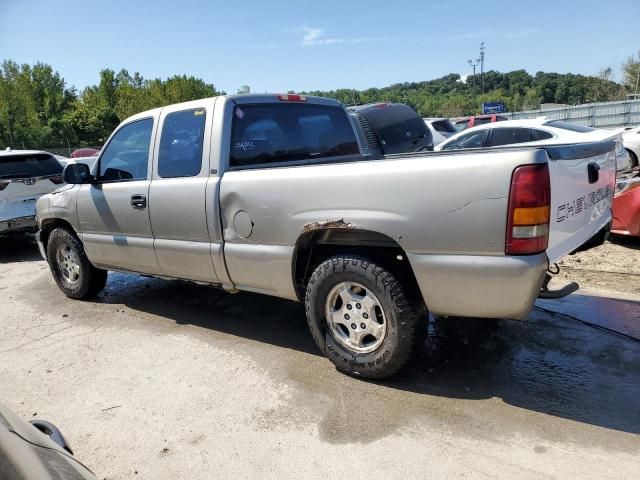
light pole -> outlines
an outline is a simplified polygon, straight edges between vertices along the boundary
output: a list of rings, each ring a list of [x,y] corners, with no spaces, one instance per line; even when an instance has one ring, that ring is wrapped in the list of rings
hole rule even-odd
[[[482,93],[484,93],[484,67],[485,47],[485,43],[483,40],[480,45],[480,60],[479,58],[480,66],[481,84],[482,86]]]
[[[480,59],[477,59],[475,63],[471,60],[468,60],[468,64],[473,68],[473,87],[475,91],[475,83],[476,67],[479,65]]]

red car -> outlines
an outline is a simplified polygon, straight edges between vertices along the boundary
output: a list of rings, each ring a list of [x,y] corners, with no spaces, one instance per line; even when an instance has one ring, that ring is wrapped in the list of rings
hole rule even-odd
[[[501,121],[507,120],[509,119],[501,115],[493,114],[487,114],[485,115],[471,116],[452,119],[455,127],[458,132],[479,125]]]
[[[613,200],[612,209],[613,216],[612,233],[623,235],[636,236],[640,236],[640,176],[635,177],[618,181],[616,185],[616,193]]]
[[[99,150],[91,148],[80,148],[82,149],[77,149],[72,152],[71,154],[71,158],[74,158],[89,157],[97,155],[99,152]]]

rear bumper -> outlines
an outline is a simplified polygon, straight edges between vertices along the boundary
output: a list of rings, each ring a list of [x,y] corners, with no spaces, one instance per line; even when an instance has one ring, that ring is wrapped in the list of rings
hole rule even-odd
[[[0,234],[15,233],[23,231],[35,231],[37,225],[36,220],[34,215],[29,215],[31,216],[26,216],[0,221]]]
[[[527,317],[538,295],[548,267],[548,259],[545,253],[528,256],[490,256],[409,254],[408,257],[427,306],[432,313],[442,315],[489,318],[504,318],[523,319]]]

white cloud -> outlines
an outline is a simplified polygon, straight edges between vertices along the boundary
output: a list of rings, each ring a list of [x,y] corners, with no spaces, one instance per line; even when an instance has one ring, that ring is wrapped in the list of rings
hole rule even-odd
[[[324,28],[318,27],[311,27],[307,25],[303,25],[293,30],[296,33],[302,33],[301,46],[306,47],[322,45],[327,45],[347,43],[362,43],[374,40],[370,38],[356,37],[345,38],[341,37],[333,37],[327,36]]]

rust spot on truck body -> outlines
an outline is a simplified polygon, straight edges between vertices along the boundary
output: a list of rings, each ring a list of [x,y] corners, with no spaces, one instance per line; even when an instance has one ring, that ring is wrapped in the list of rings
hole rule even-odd
[[[348,229],[357,228],[351,223],[347,222],[343,219],[338,219],[336,220],[317,221],[311,223],[305,224],[303,228],[303,232],[308,232],[320,229]]]

